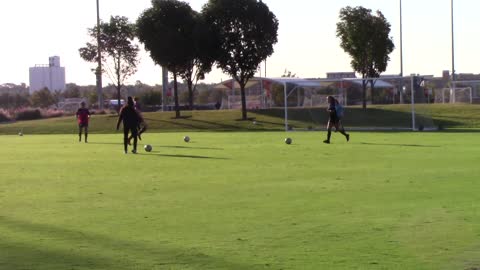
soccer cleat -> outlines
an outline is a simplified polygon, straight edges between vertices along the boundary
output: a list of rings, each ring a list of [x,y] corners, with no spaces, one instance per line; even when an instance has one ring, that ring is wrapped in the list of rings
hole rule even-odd
[[[138,139],[141,140],[142,140],[141,135],[142,134],[138,134]]]
[[[350,136],[351,135],[347,134],[346,137],[347,142],[349,142]]]
[[[322,141],[326,144],[330,144],[330,142],[331,141],[327,140]]]
[[[137,154],[137,151],[135,149],[131,151],[133,154]]]
[[[128,151],[124,151],[124,154],[128,154]]]

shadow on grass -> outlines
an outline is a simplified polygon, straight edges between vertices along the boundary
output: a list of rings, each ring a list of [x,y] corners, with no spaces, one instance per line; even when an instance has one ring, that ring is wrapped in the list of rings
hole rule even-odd
[[[395,144],[377,143],[369,143],[361,142],[360,144],[364,145],[381,146],[390,146],[407,147],[418,147],[435,148],[439,148],[442,146],[436,145],[428,145],[410,144]]]
[[[115,142],[89,142],[86,144],[97,145],[123,145],[123,142],[113,143]]]
[[[213,122],[214,121],[210,121],[195,119],[191,118],[193,119],[188,119],[191,121],[206,124],[213,126],[216,126],[223,129],[230,130],[239,130],[243,129],[242,127],[228,124]]]
[[[211,127],[206,127],[191,125],[193,124],[180,123],[176,121],[169,121],[156,119],[146,118],[144,119],[148,122],[154,122],[177,126],[186,129],[192,129],[205,130],[209,130],[210,128]]]
[[[251,269],[264,269],[258,266],[246,265],[230,261],[225,258],[211,256],[193,248],[180,248],[176,245],[170,245],[163,243],[150,244],[144,241],[133,241],[111,238],[104,235],[73,230],[46,224],[36,224],[25,221],[15,220],[0,216],[0,227],[12,231],[16,234],[29,235],[28,241],[10,241],[4,238],[0,244],[0,269],[33,269],[40,270],[63,269],[117,269],[121,270],[138,269],[155,269],[159,267],[174,268],[179,267],[191,269],[232,269],[236,270]],[[65,248],[61,249],[62,245],[49,245],[49,241],[54,244],[64,243]],[[144,266],[139,266],[140,261],[147,262]],[[110,255],[101,255],[102,250]]]
[[[216,148],[202,147],[198,147],[180,146],[169,146],[164,145],[160,146],[156,146],[156,147],[163,148],[180,149],[191,149],[196,150],[194,149],[203,150],[225,150],[222,148]]]
[[[411,127],[411,111],[400,111],[378,108],[368,108],[365,110],[359,107],[347,107],[345,110],[345,116],[343,123],[346,127],[350,126],[363,127]],[[327,123],[328,119],[328,115],[325,108],[288,108],[288,119],[292,128],[297,128],[302,125],[310,125],[314,126],[320,124]],[[441,119],[435,119],[435,115],[422,114],[417,111],[416,120],[417,124],[428,126],[432,124],[436,125],[440,125],[444,127],[453,127],[461,125],[460,121],[456,121]],[[284,118],[284,108],[274,108],[272,109],[254,111],[260,115],[265,115],[271,117]]]
[[[229,158],[213,157],[205,156],[189,155],[171,154],[161,154],[153,152],[151,153],[154,154],[154,155],[162,157],[179,158],[198,159],[203,159],[222,160],[230,160]]]

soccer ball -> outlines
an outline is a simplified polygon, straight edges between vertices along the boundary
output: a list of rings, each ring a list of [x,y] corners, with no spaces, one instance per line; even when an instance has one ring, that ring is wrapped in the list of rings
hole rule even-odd
[[[23,133],[21,132],[18,133],[19,136],[23,136]]]
[[[254,124],[252,125],[257,125],[257,122],[255,121],[251,122]]]
[[[151,152],[153,148],[152,147],[152,146],[148,144],[144,146],[145,151],[147,152]]]
[[[185,136],[184,139],[184,141],[188,143],[190,141],[190,137],[189,136]]]
[[[291,144],[292,143],[292,139],[290,138],[286,138],[285,141],[286,144]]]

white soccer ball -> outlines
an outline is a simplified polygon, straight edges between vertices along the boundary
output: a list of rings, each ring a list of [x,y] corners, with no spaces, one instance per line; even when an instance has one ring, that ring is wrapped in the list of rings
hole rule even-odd
[[[21,132],[18,133],[19,136],[23,136],[23,133]]]
[[[254,124],[252,125],[257,125],[257,122],[255,121],[251,122]]]
[[[188,143],[190,141],[190,137],[189,136],[185,136],[184,139],[184,141]]]
[[[292,143],[292,139],[290,138],[286,138],[285,141],[286,144],[291,144]]]
[[[152,147],[152,146],[148,144],[144,146],[144,150],[147,152],[151,152],[153,148]]]

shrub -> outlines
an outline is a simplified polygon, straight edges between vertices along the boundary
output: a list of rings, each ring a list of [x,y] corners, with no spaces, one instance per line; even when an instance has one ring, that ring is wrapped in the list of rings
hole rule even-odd
[[[39,109],[27,108],[21,108],[23,109],[18,109],[15,113],[15,120],[35,120],[40,119],[42,118],[42,114],[40,110]]]
[[[47,109],[42,111],[42,117],[45,118],[53,118],[60,117],[64,116],[65,112],[61,110],[51,109]]]
[[[11,121],[11,116],[9,112],[3,109],[0,109],[0,122],[7,122]]]

